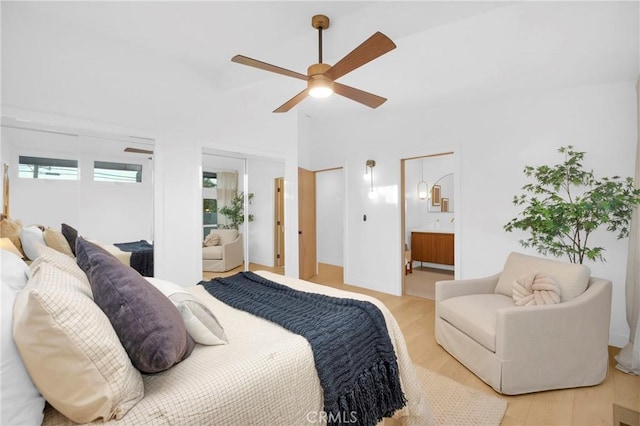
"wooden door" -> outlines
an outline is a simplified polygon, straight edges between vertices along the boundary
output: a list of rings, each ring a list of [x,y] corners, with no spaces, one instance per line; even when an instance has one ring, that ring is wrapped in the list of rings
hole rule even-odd
[[[275,208],[274,217],[274,267],[283,267],[285,264],[285,244],[284,231],[285,227],[284,204],[284,178],[275,178],[274,192],[275,201],[274,204]]]
[[[298,168],[298,198],[299,220],[299,279],[308,279],[315,275],[317,266],[316,227],[316,196],[315,173],[306,169]]]

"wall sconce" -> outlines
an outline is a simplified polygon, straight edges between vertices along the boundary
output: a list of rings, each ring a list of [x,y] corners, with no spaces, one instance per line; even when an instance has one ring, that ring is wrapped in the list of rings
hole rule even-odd
[[[372,199],[376,198],[377,194],[374,190],[373,175],[373,168],[376,164],[375,160],[367,160],[365,166],[365,179],[368,179],[370,182],[370,190],[368,194],[368,198]]]

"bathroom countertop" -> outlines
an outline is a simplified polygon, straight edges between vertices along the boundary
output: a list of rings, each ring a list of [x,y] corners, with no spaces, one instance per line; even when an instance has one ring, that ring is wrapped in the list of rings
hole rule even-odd
[[[412,229],[411,232],[415,232],[434,233],[438,233],[455,234],[454,229],[427,229],[421,228],[419,229]]]

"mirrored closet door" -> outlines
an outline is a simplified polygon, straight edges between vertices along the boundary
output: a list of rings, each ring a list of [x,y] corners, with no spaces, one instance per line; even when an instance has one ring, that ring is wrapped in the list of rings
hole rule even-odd
[[[82,236],[107,244],[146,240],[153,241],[153,156],[154,140],[145,138],[104,133],[85,129],[72,129],[2,118],[2,162],[8,166],[10,218],[22,221],[23,226],[36,225],[59,229],[64,222],[77,229]]]
[[[284,233],[285,219],[283,214],[284,196],[284,161],[247,156],[240,154],[204,149],[202,158],[203,260],[203,274],[205,279],[232,274],[242,270],[269,270],[284,274]]]

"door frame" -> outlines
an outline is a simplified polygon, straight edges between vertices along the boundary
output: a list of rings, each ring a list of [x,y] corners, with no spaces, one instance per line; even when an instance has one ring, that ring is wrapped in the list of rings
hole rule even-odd
[[[284,177],[279,177],[274,179],[274,267],[284,267],[286,262],[285,253],[285,235],[286,219],[284,214],[285,204],[285,181]]]
[[[405,272],[404,248],[407,243],[406,234],[406,168],[405,161],[450,155],[454,155],[454,188],[455,194],[454,227],[454,278],[459,277],[460,264],[459,233],[459,222],[458,218],[460,210],[460,179],[459,154],[458,149],[451,149],[423,155],[417,155],[405,158],[401,158],[400,171],[400,183],[401,187],[400,194],[401,220],[401,279],[402,295],[406,295],[405,286],[406,275]]]

